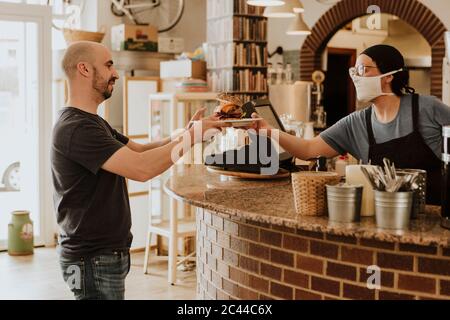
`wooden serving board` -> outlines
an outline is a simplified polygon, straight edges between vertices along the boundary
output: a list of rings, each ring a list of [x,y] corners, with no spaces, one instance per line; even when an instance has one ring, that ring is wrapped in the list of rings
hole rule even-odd
[[[226,170],[207,166],[207,168],[208,172],[236,178],[247,179],[272,180],[270,179],[281,179],[290,177],[290,173],[287,169],[280,168],[277,174],[273,175],[265,175],[254,173],[235,171]]]

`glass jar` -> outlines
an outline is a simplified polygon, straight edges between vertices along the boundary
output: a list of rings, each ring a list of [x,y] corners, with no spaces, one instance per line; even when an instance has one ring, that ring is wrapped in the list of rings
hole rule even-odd
[[[292,68],[290,63],[288,63],[286,64],[285,75],[285,83],[287,84],[291,84],[293,83],[293,79]]]
[[[267,79],[268,85],[272,85],[275,84],[275,80],[274,82],[276,76],[275,69],[273,67],[272,63],[268,63],[267,75]]]
[[[305,123],[303,135],[303,139],[308,140],[310,140],[314,138],[315,137],[314,126],[314,122],[309,122]]]
[[[305,126],[303,122],[301,121],[293,121],[292,120],[291,125],[295,131],[295,135],[298,137],[303,138]]]
[[[317,128],[326,128],[327,124],[327,115],[325,111],[323,106],[317,106],[315,111],[314,112],[314,127]]]
[[[279,85],[284,83],[284,78],[285,74],[284,70],[283,65],[282,63],[277,63],[276,78],[276,84],[278,84]]]

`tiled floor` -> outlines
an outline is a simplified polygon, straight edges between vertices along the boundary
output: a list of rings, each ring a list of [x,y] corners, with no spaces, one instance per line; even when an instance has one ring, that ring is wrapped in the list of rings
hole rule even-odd
[[[12,257],[5,253],[0,253],[0,299],[34,299],[38,300],[73,299],[72,294],[65,285],[61,276],[55,248],[40,248],[35,250],[34,256]],[[195,271],[178,271],[178,283],[174,286],[169,285],[167,281],[167,262],[161,261],[151,261],[149,267],[150,274],[144,275],[142,270],[144,253],[133,253],[131,269],[126,282],[126,299],[174,299],[192,300],[196,298],[196,278]]]

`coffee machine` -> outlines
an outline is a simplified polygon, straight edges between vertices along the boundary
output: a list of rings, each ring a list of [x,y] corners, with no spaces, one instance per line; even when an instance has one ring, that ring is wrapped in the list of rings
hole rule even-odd
[[[442,203],[441,212],[442,220],[441,225],[445,228],[450,229],[450,126],[443,126],[443,150],[442,159],[443,163],[442,172],[442,183],[441,187],[442,192],[442,196],[441,205]]]

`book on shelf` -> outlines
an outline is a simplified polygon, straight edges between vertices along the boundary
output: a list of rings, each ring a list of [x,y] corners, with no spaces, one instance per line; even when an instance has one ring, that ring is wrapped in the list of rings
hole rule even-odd
[[[219,68],[247,67],[250,68],[264,68],[267,66],[268,58],[268,54],[265,45],[261,45],[253,43],[225,43],[218,45],[213,45],[209,46],[208,51],[207,60],[208,68],[212,69]]]
[[[238,40],[261,41],[265,41],[267,38],[267,20],[257,20],[247,17],[233,17],[233,39]]]
[[[266,75],[260,71],[254,71],[248,69],[244,70],[233,71],[233,91],[252,92],[267,92],[267,86]]]
[[[228,42],[233,42],[233,19],[221,19],[219,20],[208,21],[207,34],[207,40],[208,44]]]
[[[234,43],[233,50],[234,48],[234,65],[237,66],[260,67],[264,67],[267,66],[268,56],[267,51],[265,45],[260,45],[253,43],[246,43],[248,44],[240,43]]]
[[[247,5],[246,0],[233,0],[234,7],[233,5],[234,10],[233,12],[234,14],[251,15],[263,16],[264,8],[265,7]]]
[[[229,92],[233,91],[244,92],[267,92],[267,81],[265,72],[248,69],[241,70],[227,69],[218,69],[220,70],[209,71],[208,84],[211,90],[215,92],[220,92],[224,91]]]
[[[208,45],[208,52],[206,56],[208,68],[232,67],[234,63],[234,58],[233,54],[234,50],[234,43],[230,42],[231,43],[224,43],[217,45]]]
[[[233,0],[207,0],[207,15],[208,19],[215,19],[223,17],[228,17],[233,15],[234,11],[235,1]]]
[[[256,41],[265,42],[267,38],[267,20],[257,20],[247,17],[234,17],[231,19],[224,19],[208,21],[207,39],[207,43],[218,43],[230,41]]]
[[[236,14],[241,15],[248,15],[263,16],[264,7],[253,6],[247,5],[246,0],[208,0],[207,5],[207,16],[209,19],[213,19],[231,16]]]

